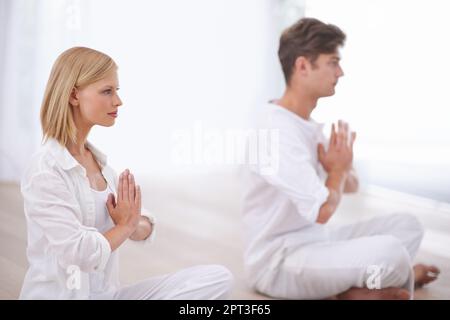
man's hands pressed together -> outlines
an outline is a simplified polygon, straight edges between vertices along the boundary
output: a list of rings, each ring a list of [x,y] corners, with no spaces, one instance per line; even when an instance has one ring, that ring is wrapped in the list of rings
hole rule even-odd
[[[341,196],[344,191],[351,192],[356,191],[358,184],[357,179],[353,172],[352,166],[353,156],[353,145],[356,138],[356,132],[349,133],[349,128],[347,123],[340,120],[338,122],[338,131],[336,132],[334,123],[332,126],[328,150],[326,150],[322,144],[318,144],[318,159],[329,176],[325,184],[329,190],[329,195],[327,201],[321,206],[317,220],[318,223],[326,223],[335,211],[340,201]]]
[[[353,158],[353,145],[356,138],[356,133],[352,131],[349,138],[349,133],[348,124],[340,120],[338,122],[338,132],[335,131],[335,126],[333,123],[331,133],[329,146],[326,152],[322,144],[318,144],[318,152],[319,160],[327,173],[333,172],[347,172],[351,169]]]

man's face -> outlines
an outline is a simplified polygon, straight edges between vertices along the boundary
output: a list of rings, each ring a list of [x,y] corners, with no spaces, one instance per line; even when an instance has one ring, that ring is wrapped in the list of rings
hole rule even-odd
[[[307,69],[308,67],[308,75],[306,79],[307,85],[313,95],[317,96],[317,98],[330,96],[334,95],[335,91],[335,87],[337,83],[339,78],[344,75],[343,71],[340,65],[340,56],[338,52],[330,54],[320,54],[314,63],[314,64],[309,63]]]

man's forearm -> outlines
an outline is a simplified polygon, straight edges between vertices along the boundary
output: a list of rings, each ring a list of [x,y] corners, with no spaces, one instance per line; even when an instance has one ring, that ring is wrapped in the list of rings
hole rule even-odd
[[[354,169],[352,168],[347,176],[347,178],[345,182],[344,191],[344,193],[353,193],[358,191],[359,185],[359,181],[356,173]]]
[[[327,180],[325,184],[329,191],[329,195],[326,202],[321,206],[317,220],[317,223],[323,224],[327,222],[335,211],[336,210],[341,198],[347,178],[347,173],[343,171],[331,171],[328,175]]]

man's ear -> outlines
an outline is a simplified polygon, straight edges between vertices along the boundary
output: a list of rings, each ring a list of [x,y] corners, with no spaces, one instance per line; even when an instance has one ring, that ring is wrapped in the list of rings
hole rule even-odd
[[[79,93],[77,89],[77,88],[74,87],[72,90],[72,91],[69,98],[69,103],[73,106],[75,107],[79,105]]]
[[[306,57],[302,56],[300,56],[296,58],[295,63],[295,72],[296,72],[301,75],[307,75],[308,71],[308,64],[309,62]]]

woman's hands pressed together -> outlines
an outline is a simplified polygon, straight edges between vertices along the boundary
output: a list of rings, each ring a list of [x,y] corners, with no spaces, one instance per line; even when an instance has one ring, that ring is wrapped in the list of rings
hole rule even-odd
[[[113,251],[129,238],[133,240],[144,240],[152,233],[152,225],[149,219],[141,215],[141,189],[136,183],[133,174],[127,169],[119,175],[119,182],[117,190],[117,201],[113,194],[109,194],[106,204],[109,213],[115,225],[114,227],[107,231],[104,235],[109,242],[112,250]]]
[[[117,225],[124,226],[130,228],[131,233],[135,231],[138,225],[141,215],[141,192],[140,187],[136,185],[134,177],[128,169],[120,174],[117,192],[117,202],[113,194],[108,194],[108,199],[106,204],[110,215],[116,226]]]

